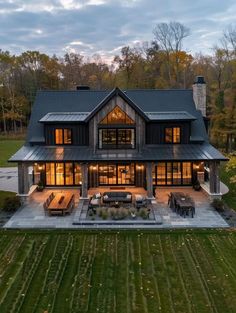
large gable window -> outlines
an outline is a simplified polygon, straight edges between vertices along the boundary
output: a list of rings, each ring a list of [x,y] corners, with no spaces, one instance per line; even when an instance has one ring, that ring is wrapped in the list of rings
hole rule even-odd
[[[63,129],[64,128],[57,128],[59,129],[55,129],[55,144],[59,145],[60,144],[72,144],[72,133],[71,129],[67,128]]]
[[[99,148],[102,149],[134,149],[135,147],[135,131],[132,127],[132,129],[124,129],[117,128],[113,129],[99,129]]]
[[[112,110],[112,111],[108,113],[104,119],[99,123],[101,124],[134,124],[134,121],[122,110],[117,106]]]
[[[123,111],[117,106],[112,110],[112,111],[108,113],[104,119],[100,122],[98,134],[99,134],[99,141],[98,145],[100,149],[135,149],[135,124],[133,120]]]

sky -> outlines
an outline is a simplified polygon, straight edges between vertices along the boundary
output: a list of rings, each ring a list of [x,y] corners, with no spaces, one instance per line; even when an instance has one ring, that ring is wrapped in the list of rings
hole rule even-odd
[[[236,23],[236,0],[132,0],[0,0],[0,49],[9,51],[14,54],[19,54],[27,50],[35,50],[52,55],[62,56],[67,52],[76,52],[88,56],[99,53],[107,62],[120,52],[121,47],[128,45],[133,46],[142,42],[154,40],[153,29],[157,23],[173,21],[177,21],[190,28],[190,36],[184,40],[184,47],[188,52],[193,54],[201,52],[205,54],[211,54],[213,45],[219,43],[223,31],[228,25]]]

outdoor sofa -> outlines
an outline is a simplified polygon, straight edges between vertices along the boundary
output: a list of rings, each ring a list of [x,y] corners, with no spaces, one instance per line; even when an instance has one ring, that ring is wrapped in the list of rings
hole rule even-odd
[[[107,192],[103,193],[103,195],[102,199],[104,204],[107,204],[117,202],[128,203],[132,203],[132,193],[130,192],[121,192],[115,191],[113,192]]]

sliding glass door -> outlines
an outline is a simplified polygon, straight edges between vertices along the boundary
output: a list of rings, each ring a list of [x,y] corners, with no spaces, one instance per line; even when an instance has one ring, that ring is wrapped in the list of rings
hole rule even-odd
[[[135,174],[134,163],[124,164],[109,164],[105,163],[107,164],[99,164],[98,168],[99,174],[99,185],[134,185],[135,183]]]
[[[51,162],[49,163],[43,164],[43,169],[45,168],[46,169],[45,174],[45,182],[46,186],[67,186],[80,185],[82,184],[81,173],[81,167],[79,163],[73,162],[64,162],[66,163],[61,162],[53,163],[55,162]],[[35,164],[34,168],[37,169]]]
[[[158,162],[154,169],[153,174],[153,184],[156,185],[191,185],[192,181],[192,163],[190,162]]]

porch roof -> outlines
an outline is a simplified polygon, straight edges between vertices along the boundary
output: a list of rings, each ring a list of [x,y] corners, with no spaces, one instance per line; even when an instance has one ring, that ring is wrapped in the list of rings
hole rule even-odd
[[[100,150],[95,153],[90,147],[82,146],[73,146],[69,147],[65,146],[24,146],[9,159],[10,162],[31,162],[48,161],[52,162],[69,161],[144,161],[175,161],[180,160],[184,161],[209,160],[213,160],[226,161],[227,159],[216,149],[211,145],[207,143],[202,144],[177,144],[147,145],[143,150],[139,152],[135,150]]]

